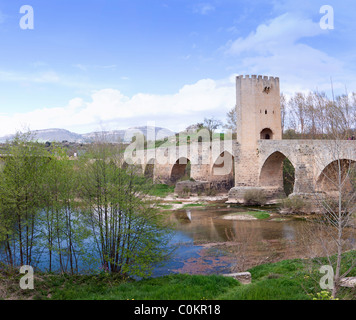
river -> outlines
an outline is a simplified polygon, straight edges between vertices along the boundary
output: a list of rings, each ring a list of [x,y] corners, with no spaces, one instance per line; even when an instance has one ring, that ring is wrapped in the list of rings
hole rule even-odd
[[[221,207],[189,208],[182,210],[175,210],[167,213],[167,219],[173,224],[176,231],[170,243],[176,249],[172,257],[165,266],[154,269],[154,277],[171,273],[206,274],[218,274],[244,271],[251,267],[262,263],[273,262],[285,259],[302,258],[311,253],[309,249],[316,248],[316,243],[311,243],[309,225],[305,220],[299,217],[283,217],[276,213],[273,208],[261,208],[271,214],[269,218],[262,220],[228,220],[223,217],[240,212],[258,210],[257,208],[229,207],[222,205]]]

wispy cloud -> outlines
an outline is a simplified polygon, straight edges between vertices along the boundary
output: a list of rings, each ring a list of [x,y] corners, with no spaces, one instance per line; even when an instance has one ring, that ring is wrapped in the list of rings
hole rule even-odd
[[[211,79],[203,79],[193,84],[183,86],[176,94],[164,95],[158,95],[139,93],[131,97],[124,96],[119,90],[111,89],[100,90],[93,93],[90,101],[86,101],[81,98],[72,99],[67,106],[55,108],[44,108],[25,113],[19,113],[12,115],[0,115],[0,122],[3,124],[0,129],[0,134],[7,134],[22,128],[24,124],[32,130],[56,127],[69,129],[78,128],[87,128],[87,131],[95,130],[99,124],[105,125],[115,123],[117,128],[127,127],[126,123],[134,122],[138,123],[138,118],[147,120],[160,122],[166,127],[176,130],[184,129],[187,124],[202,121],[202,114],[217,115],[224,115],[235,103],[234,79],[227,79],[223,81],[215,81]],[[183,128],[176,120],[183,120]]]
[[[74,64],[73,67],[80,69],[82,71],[87,71],[88,70],[87,66],[80,64]]]
[[[117,66],[117,65],[114,64],[110,65],[85,65],[78,63],[80,64],[74,64],[73,67],[80,69],[82,71],[87,71],[96,69],[103,69],[116,70]]]
[[[215,11],[215,7],[212,5],[208,3],[199,3],[195,5],[193,9],[194,13],[197,13],[202,15],[206,15],[214,11]]]
[[[76,88],[82,88],[86,89],[90,88],[93,89],[94,85],[88,82],[82,77],[70,75],[62,74],[50,69],[34,72],[27,72],[0,70],[0,82],[16,82],[22,84],[43,84],[63,86],[67,87]]]

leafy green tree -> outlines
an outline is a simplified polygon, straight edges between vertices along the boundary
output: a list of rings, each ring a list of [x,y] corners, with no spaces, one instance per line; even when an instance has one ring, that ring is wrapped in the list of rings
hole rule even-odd
[[[9,146],[9,155],[4,159],[5,164],[0,174],[0,239],[3,245],[7,264],[13,267],[20,265],[30,265],[34,263],[35,250],[39,235],[36,226],[40,210],[40,202],[41,200],[40,187],[44,169],[49,160],[48,155],[38,143],[31,141],[31,137],[29,133],[23,134],[18,133]]]
[[[153,203],[147,200],[146,196],[152,187],[152,182],[139,175],[136,166],[122,167],[123,159],[118,145],[112,145],[103,141],[96,141],[89,149],[81,164],[81,179],[80,196],[83,202],[83,217],[90,228],[92,237],[95,244],[95,250],[99,257],[102,268],[108,271],[125,275],[143,276],[150,273],[155,264],[165,259],[167,252],[164,246],[167,240],[168,230],[164,225]]]
[[[52,150],[51,159],[47,165],[42,183],[42,201],[41,206],[43,209],[40,222],[40,228],[42,236],[42,249],[47,248],[48,260],[48,269],[52,272],[54,262],[58,263],[56,269],[62,272],[68,272],[73,273],[79,270],[78,264],[84,250],[84,241],[88,237],[88,233],[80,218],[80,211],[76,199],[78,183],[76,165],[76,161],[70,161],[64,149],[57,146]]]

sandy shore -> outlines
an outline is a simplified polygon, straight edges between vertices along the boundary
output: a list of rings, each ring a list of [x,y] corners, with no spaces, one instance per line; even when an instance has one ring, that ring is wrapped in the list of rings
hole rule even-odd
[[[159,201],[161,206],[168,205],[171,207],[167,210],[178,210],[184,208],[185,205],[193,204],[199,205],[199,204],[203,207],[209,204],[217,203],[224,204],[228,199],[228,195],[226,194],[222,194],[214,196],[199,196],[179,197],[178,195],[172,194],[163,198],[157,197],[154,198]]]

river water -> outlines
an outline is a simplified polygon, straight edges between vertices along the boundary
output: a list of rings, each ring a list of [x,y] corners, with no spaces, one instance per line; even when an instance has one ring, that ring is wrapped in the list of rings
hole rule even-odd
[[[320,245],[315,240],[309,224],[302,218],[290,216],[284,217],[279,215],[274,207],[255,208],[237,207],[229,207],[224,204],[204,207],[192,207],[188,209],[170,210],[164,211],[167,221],[173,226],[174,232],[171,239],[166,245],[173,250],[171,257],[162,265],[155,267],[152,276],[160,276],[175,273],[202,274],[218,274],[245,271],[254,266],[259,264],[287,259],[309,257],[311,253],[324,256],[320,249]],[[237,220],[225,219],[226,215],[233,216],[238,212],[240,216],[248,211],[258,212],[262,210],[269,213],[271,217],[261,220]],[[99,264],[92,263],[88,266],[80,265],[81,271],[98,270]],[[45,271],[48,266],[48,261],[42,257],[37,266],[41,270]],[[351,241],[356,249],[355,228],[351,228]]]
[[[194,208],[171,211],[166,218],[173,224],[176,231],[171,243],[176,249],[172,257],[165,266],[154,269],[154,277],[171,273],[210,274],[218,274],[244,271],[251,267],[262,263],[273,262],[285,259],[306,257],[313,245],[310,240],[306,241],[306,234],[311,234],[308,230],[308,223],[303,219],[295,217],[282,217],[270,210],[271,216],[264,220],[227,220],[223,217],[232,213],[257,210],[240,207],[231,208],[224,206],[220,207]]]

